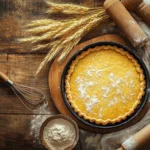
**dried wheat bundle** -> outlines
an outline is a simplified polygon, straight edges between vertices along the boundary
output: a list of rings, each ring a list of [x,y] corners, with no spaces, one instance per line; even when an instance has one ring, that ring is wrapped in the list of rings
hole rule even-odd
[[[90,13],[100,8],[91,8],[77,5],[71,4],[58,4],[51,2],[47,1],[47,5],[51,8],[46,12],[48,13],[55,14],[62,13],[68,15],[85,15]]]
[[[18,41],[23,42],[27,42],[32,44],[33,46],[32,51],[36,51],[44,49],[50,50],[40,65],[37,71],[38,74],[42,68],[49,62],[50,62],[58,55],[59,55],[58,60],[59,62],[63,60],[73,48],[83,37],[83,36],[93,28],[107,19],[108,19],[108,17],[105,13],[105,9],[101,7],[93,8],[84,7],[79,5],[69,4],[58,4],[47,1],[47,5],[51,8],[47,11],[47,13],[54,14],[73,15],[73,17],[68,19],[58,20],[49,19],[37,20],[33,21],[26,25],[27,30],[25,30],[31,34],[31,36],[29,37],[23,38]]]

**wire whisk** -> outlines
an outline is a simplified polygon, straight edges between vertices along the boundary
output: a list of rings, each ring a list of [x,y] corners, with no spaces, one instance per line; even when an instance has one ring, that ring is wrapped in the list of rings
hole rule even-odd
[[[33,108],[34,108],[45,101],[46,98],[44,94],[39,90],[35,88],[24,85],[23,85],[16,83],[15,83],[8,78],[8,76],[1,72],[0,73],[0,78],[1,78],[8,84],[19,99],[24,106],[30,110],[34,111],[33,110]],[[32,106],[32,110],[31,107],[29,109],[29,105]],[[22,98],[25,100],[24,102],[22,99]]]

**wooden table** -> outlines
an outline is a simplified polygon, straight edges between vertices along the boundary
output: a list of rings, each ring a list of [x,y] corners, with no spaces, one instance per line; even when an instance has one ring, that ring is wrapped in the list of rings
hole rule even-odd
[[[5,73],[15,82],[27,85],[34,87],[38,87],[42,91],[43,91],[47,98],[47,101],[49,101],[49,106],[45,109],[39,109],[35,112],[32,112],[25,108],[7,85],[0,80],[0,149],[9,150],[32,150],[45,149],[41,144],[38,139],[38,134],[39,128],[41,124],[46,118],[52,114],[57,114],[58,112],[55,107],[50,97],[49,89],[48,84],[48,79],[49,65],[37,76],[34,75],[40,63],[45,56],[45,52],[41,51],[37,53],[30,53],[30,47],[22,45],[17,42],[17,38],[26,35],[21,26],[25,23],[31,20],[36,19],[46,18],[44,14],[45,4],[43,0],[1,0],[0,3],[0,70]],[[92,6],[99,5],[101,2],[90,0],[69,0],[74,3]],[[77,144],[76,150],[84,149],[85,145],[84,140],[82,140]],[[81,139],[84,139],[87,133],[81,130]],[[87,35],[83,41],[89,38]],[[60,0],[63,2],[68,2],[64,0]],[[92,136],[98,136],[97,134]],[[96,37],[97,35],[92,34]],[[92,38],[92,36],[89,37]]]
[[[46,95],[49,106],[46,108],[38,108],[34,113],[25,108],[22,104],[7,85],[0,80],[0,149],[3,150],[40,150],[45,149],[40,142],[38,138],[38,134],[41,123],[48,117],[53,114],[57,114],[58,113],[50,97],[49,89],[48,84],[48,79],[49,65],[37,76],[34,75],[40,63],[45,56],[45,52],[41,51],[34,53],[30,53],[30,46],[26,46],[18,43],[17,38],[26,35],[21,26],[30,20],[42,18],[46,18],[44,13],[45,5],[43,0],[1,0],[0,3],[0,70],[7,74],[14,82],[20,83],[34,87],[38,87]],[[77,146],[76,146],[75,150],[85,150],[96,149],[100,146],[100,142],[101,135],[99,134],[95,135],[81,130],[80,133],[80,139]],[[99,0],[70,0],[69,2],[72,2],[79,4],[82,4],[86,6],[98,6],[103,2]],[[88,34],[82,41],[84,41],[100,35],[97,28]],[[95,139],[94,143],[90,143],[91,137]],[[67,0],[59,0],[59,2],[68,2]],[[89,145],[86,144],[89,139]]]

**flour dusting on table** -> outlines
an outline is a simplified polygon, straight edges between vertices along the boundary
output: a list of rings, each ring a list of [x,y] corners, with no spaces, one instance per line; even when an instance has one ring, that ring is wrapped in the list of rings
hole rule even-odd
[[[85,131],[81,129],[80,130],[80,142],[82,149],[83,150],[101,150],[101,134],[96,134]]]
[[[96,149],[93,150],[100,150],[100,145],[101,135],[97,134],[96,136],[90,136],[86,137],[85,141],[86,143],[87,148],[88,147],[92,147]]]
[[[125,149],[130,150],[134,150],[138,147],[137,146],[133,138],[132,137],[130,138],[124,142],[122,143],[124,144],[122,144]]]
[[[43,105],[36,109],[35,112],[37,112],[42,115],[33,115],[33,118],[30,124],[30,135],[34,137],[35,141],[33,142],[38,141],[39,141],[39,136],[40,128],[42,124],[46,119],[52,115],[54,114],[52,113],[50,113],[47,108],[47,104],[43,104]],[[45,115],[45,114],[49,114],[50,115]]]

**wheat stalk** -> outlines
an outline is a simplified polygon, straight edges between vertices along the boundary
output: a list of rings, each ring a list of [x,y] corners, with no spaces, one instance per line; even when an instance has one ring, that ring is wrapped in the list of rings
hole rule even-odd
[[[56,21],[55,20],[49,19],[42,19],[40,20],[36,20],[32,21],[26,25],[24,26],[26,27],[30,27],[33,28],[31,27],[45,26],[46,25],[47,27],[47,25],[52,23]]]
[[[101,14],[95,14],[97,15],[93,15],[89,16],[87,20],[85,18],[84,23],[82,21],[82,26],[79,27],[82,27],[78,30],[76,31],[75,29],[74,33],[69,33],[72,35],[68,35],[68,39],[67,37],[66,40],[59,41],[61,42],[56,44],[58,44],[58,46],[54,47],[54,49],[52,48],[48,54],[40,65],[40,66],[37,71],[38,74],[40,71],[44,66],[48,62],[52,61],[52,60],[56,55],[60,54],[60,57],[59,55],[58,60],[59,62],[63,60],[73,48],[82,38],[89,30],[100,23],[103,20],[99,20],[99,15]],[[102,18],[104,19],[108,18],[106,17]],[[86,21],[88,21],[88,24],[86,24]],[[66,50],[63,50],[64,49]]]
[[[78,5],[70,4],[58,4],[47,1],[47,5],[51,8],[46,12],[49,13],[54,14],[73,15],[78,15],[71,18],[62,20],[45,19],[33,21],[25,26],[27,32],[31,33],[31,37],[26,37],[22,39],[19,39],[20,42],[27,42],[33,44],[33,46],[32,51],[36,51],[44,49],[50,50],[40,65],[37,71],[38,74],[41,70],[47,63],[52,61],[55,57],[59,55],[58,60],[60,62],[64,59],[78,42],[82,39],[84,35],[96,26],[102,22],[108,19],[108,17],[105,13],[105,9],[101,7],[97,8],[91,8]]]
[[[69,53],[73,48],[74,46],[78,44],[78,43],[88,31],[90,31],[93,27],[98,25],[101,21],[100,22],[99,18],[95,18],[88,21],[90,22],[77,31],[71,36],[69,37],[71,38],[66,41],[64,41],[68,44],[65,51],[62,51],[60,57],[59,55],[58,61],[62,61]],[[70,43],[70,47],[69,45]]]
[[[63,13],[61,14],[70,15],[84,15],[93,11],[94,9],[94,11],[98,9],[94,8],[90,8],[78,5],[72,4],[58,4],[48,1],[47,0],[47,4],[50,8],[51,9],[47,10],[47,13],[54,14]]]

